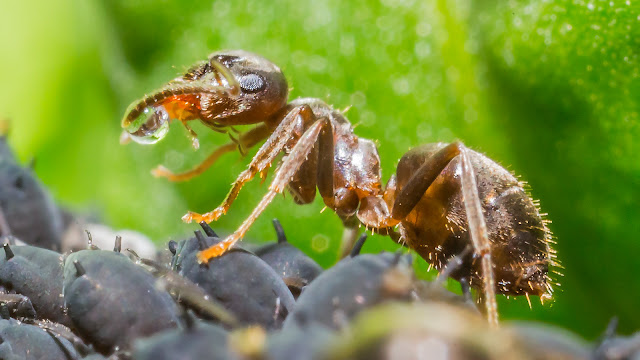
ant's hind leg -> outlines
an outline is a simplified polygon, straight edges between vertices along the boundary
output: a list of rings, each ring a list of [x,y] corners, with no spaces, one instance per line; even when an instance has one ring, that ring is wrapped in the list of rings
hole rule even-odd
[[[317,142],[319,134],[323,129],[330,128],[331,124],[328,119],[325,118],[316,122],[310,126],[296,144],[288,156],[285,157],[280,167],[276,173],[273,181],[269,187],[269,191],[264,196],[252,212],[236,231],[225,239],[209,248],[202,251],[197,254],[199,262],[206,263],[212,258],[222,255],[243,237],[253,223],[274,198],[276,194],[281,193],[285,188],[291,179],[298,171]]]
[[[486,313],[489,323],[493,326],[498,326],[498,318],[493,267],[493,262],[491,258],[491,251],[486,224],[482,210],[474,170],[468,155],[468,151],[465,146],[460,144],[462,163],[462,169],[461,184],[464,201],[466,215],[472,242],[474,247],[475,254],[481,261],[483,283],[481,300],[485,305]]]
[[[427,190],[446,166],[457,156],[461,157],[462,170],[461,185],[468,224],[475,256],[481,261],[483,284],[482,299],[485,303],[488,321],[493,325],[497,325],[498,321],[497,306],[495,296],[495,283],[492,265],[490,246],[486,225],[480,202],[474,171],[468,156],[468,150],[463,144],[456,142],[446,146],[427,159],[414,173],[396,197],[391,212],[391,217],[399,221],[405,218],[414,208]]]
[[[190,211],[182,217],[183,221],[188,223],[192,221],[199,222],[204,221],[208,223],[216,220],[226,212],[238,195],[244,184],[251,180],[258,173],[262,174],[268,169],[275,158],[284,148],[287,142],[290,141],[295,130],[301,120],[303,124],[312,122],[316,119],[311,109],[306,104],[295,108],[286,114],[284,118],[260,148],[254,157],[246,170],[241,173],[233,184],[231,189],[222,203],[215,209],[203,215]]]

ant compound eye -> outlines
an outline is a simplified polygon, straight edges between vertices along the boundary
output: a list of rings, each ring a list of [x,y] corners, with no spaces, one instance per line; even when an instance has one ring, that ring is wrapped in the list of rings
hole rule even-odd
[[[264,78],[257,74],[248,74],[240,77],[238,81],[243,92],[250,93],[255,93],[260,91],[265,88],[265,83]]]
[[[133,140],[141,144],[153,144],[165,137],[169,129],[169,114],[163,106],[156,106],[154,107],[148,107],[143,110],[138,117],[131,122],[125,129]]]

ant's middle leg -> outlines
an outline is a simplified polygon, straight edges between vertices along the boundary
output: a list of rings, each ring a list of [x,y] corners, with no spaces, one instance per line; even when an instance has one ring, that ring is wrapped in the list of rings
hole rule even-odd
[[[242,134],[238,140],[239,145],[234,142],[229,143],[217,148],[201,163],[192,169],[182,173],[175,174],[163,166],[161,165],[152,170],[152,174],[156,177],[164,177],[171,181],[177,182],[186,181],[201,174],[214,164],[220,157],[226,153],[234,151],[240,146],[246,149],[252,147],[260,141],[266,138],[269,134],[268,128],[263,123],[261,125],[247,132]]]
[[[269,168],[271,164],[278,154],[284,150],[285,146],[291,139],[296,129],[302,121],[303,128],[306,128],[305,124],[311,123],[315,121],[315,117],[310,107],[303,105],[294,108],[287,114],[264,144],[263,144],[254,157],[246,170],[241,173],[233,184],[231,189],[223,202],[215,209],[202,215],[191,211],[182,217],[183,221],[188,223],[192,221],[199,222],[204,221],[208,223],[216,220],[226,212],[238,195],[244,184],[251,180],[257,173],[261,174]]]
[[[252,212],[236,231],[224,240],[198,253],[198,260],[202,263],[206,263],[212,258],[222,255],[243,237],[253,223],[274,198],[276,194],[281,193],[289,183],[294,175],[298,172],[301,166],[306,160],[315,145],[319,143],[319,153],[326,152],[321,148],[327,145],[328,134],[333,134],[330,121],[326,118],[322,118],[314,123],[309,127],[298,141],[289,154],[283,160],[281,165],[276,173],[273,181],[269,187],[269,191],[264,196]],[[319,136],[322,132],[324,136]]]

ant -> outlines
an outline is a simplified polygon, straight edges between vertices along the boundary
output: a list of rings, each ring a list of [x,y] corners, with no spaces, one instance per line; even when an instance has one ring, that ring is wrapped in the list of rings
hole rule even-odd
[[[238,50],[214,53],[162,88],[131,104],[122,122],[124,138],[131,138],[140,143],[154,143],[166,136],[170,119],[180,121],[190,134],[194,147],[198,146],[197,135],[188,125],[189,121],[198,120],[214,131],[228,134],[233,141],[217,149],[198,166],[184,173],[175,174],[160,165],[152,174],[174,181],[187,180],[203,172],[223,154],[238,149],[240,153],[266,139],[246,169],[238,177],[222,204],[212,211],[202,214],[188,212],[181,220],[210,223],[226,213],[245,183],[258,174],[263,180],[278,154],[284,153],[267,193],[237,230],[223,241],[198,253],[199,260],[203,263],[228,251],[245,233],[276,195],[288,189],[297,204],[312,203],[317,189],[326,206],[334,211],[354,234],[359,223],[374,232],[385,235],[414,250],[436,269],[441,270],[452,257],[463,252],[469,244],[474,248],[462,258],[462,265],[450,275],[459,282],[467,295],[471,288],[479,289],[489,323],[496,325],[498,321],[495,294],[540,296],[542,301],[551,297],[553,291],[547,267],[556,264],[554,251],[550,248],[551,234],[535,202],[511,173],[484,155],[469,149],[460,142],[427,144],[412,149],[400,159],[396,172],[384,187],[381,181],[380,159],[375,144],[354,134],[353,127],[343,114],[319,99],[301,98],[288,102],[288,86],[284,75],[276,65],[253,53]],[[241,134],[232,126],[258,124],[255,128]]]

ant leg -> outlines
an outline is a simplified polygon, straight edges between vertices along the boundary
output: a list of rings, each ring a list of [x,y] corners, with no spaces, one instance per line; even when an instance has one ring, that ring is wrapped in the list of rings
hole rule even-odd
[[[216,220],[226,212],[238,195],[242,187],[258,173],[263,173],[271,164],[275,158],[284,148],[287,142],[291,141],[295,130],[300,120],[305,124],[314,121],[315,117],[310,107],[306,105],[302,105],[293,109],[287,114],[264,144],[263,144],[254,157],[246,170],[241,173],[233,184],[231,189],[222,204],[212,211],[201,215],[190,211],[182,217],[183,221],[188,223],[192,221],[200,222],[203,221],[209,223]]]
[[[156,177],[164,177],[171,181],[175,182],[186,181],[202,173],[217,161],[223,154],[234,151],[237,146],[233,143],[229,143],[215,149],[204,161],[192,169],[182,173],[175,174],[163,166],[161,164],[151,171],[152,175]]]
[[[233,151],[237,148],[237,145],[233,143],[228,143],[216,149],[201,163],[192,169],[182,173],[175,174],[161,165],[152,170],[152,174],[156,177],[164,177],[171,181],[177,182],[188,180],[196,176],[201,174],[214,164],[223,154]],[[241,135],[240,140],[239,140],[245,148],[250,148],[260,141],[268,136],[268,129],[264,126],[259,126]]]
[[[269,187],[269,191],[265,195],[247,218],[235,232],[222,241],[202,251],[197,254],[199,262],[206,263],[212,258],[222,255],[243,237],[253,223],[264,210],[277,194],[282,192],[304,162],[318,140],[318,136],[323,128],[331,127],[328,119],[324,118],[321,120],[317,121],[308,128],[293,148],[289,155],[285,157],[280,167],[276,173],[273,181]]]
[[[493,263],[491,257],[491,252],[485,220],[483,215],[477,187],[474,169],[468,156],[468,152],[465,146],[459,143],[461,152],[462,164],[462,170],[461,183],[466,215],[472,242],[477,256],[481,259],[481,263],[483,279],[483,301],[486,307],[488,321],[493,326],[498,326],[498,318],[495,288],[495,282],[493,270]]]
[[[466,147],[462,144],[457,142],[445,146],[420,166],[400,192],[395,199],[391,213],[391,217],[396,220],[401,220],[409,214],[420,200],[424,194],[444,168],[457,156],[461,157],[462,171],[461,184],[470,235],[475,254],[481,261],[483,280],[483,291],[482,296],[485,302],[488,320],[493,325],[497,325],[498,321],[497,306],[495,296],[495,282],[493,272],[490,248],[486,226],[480,203],[474,171],[469,159]]]

